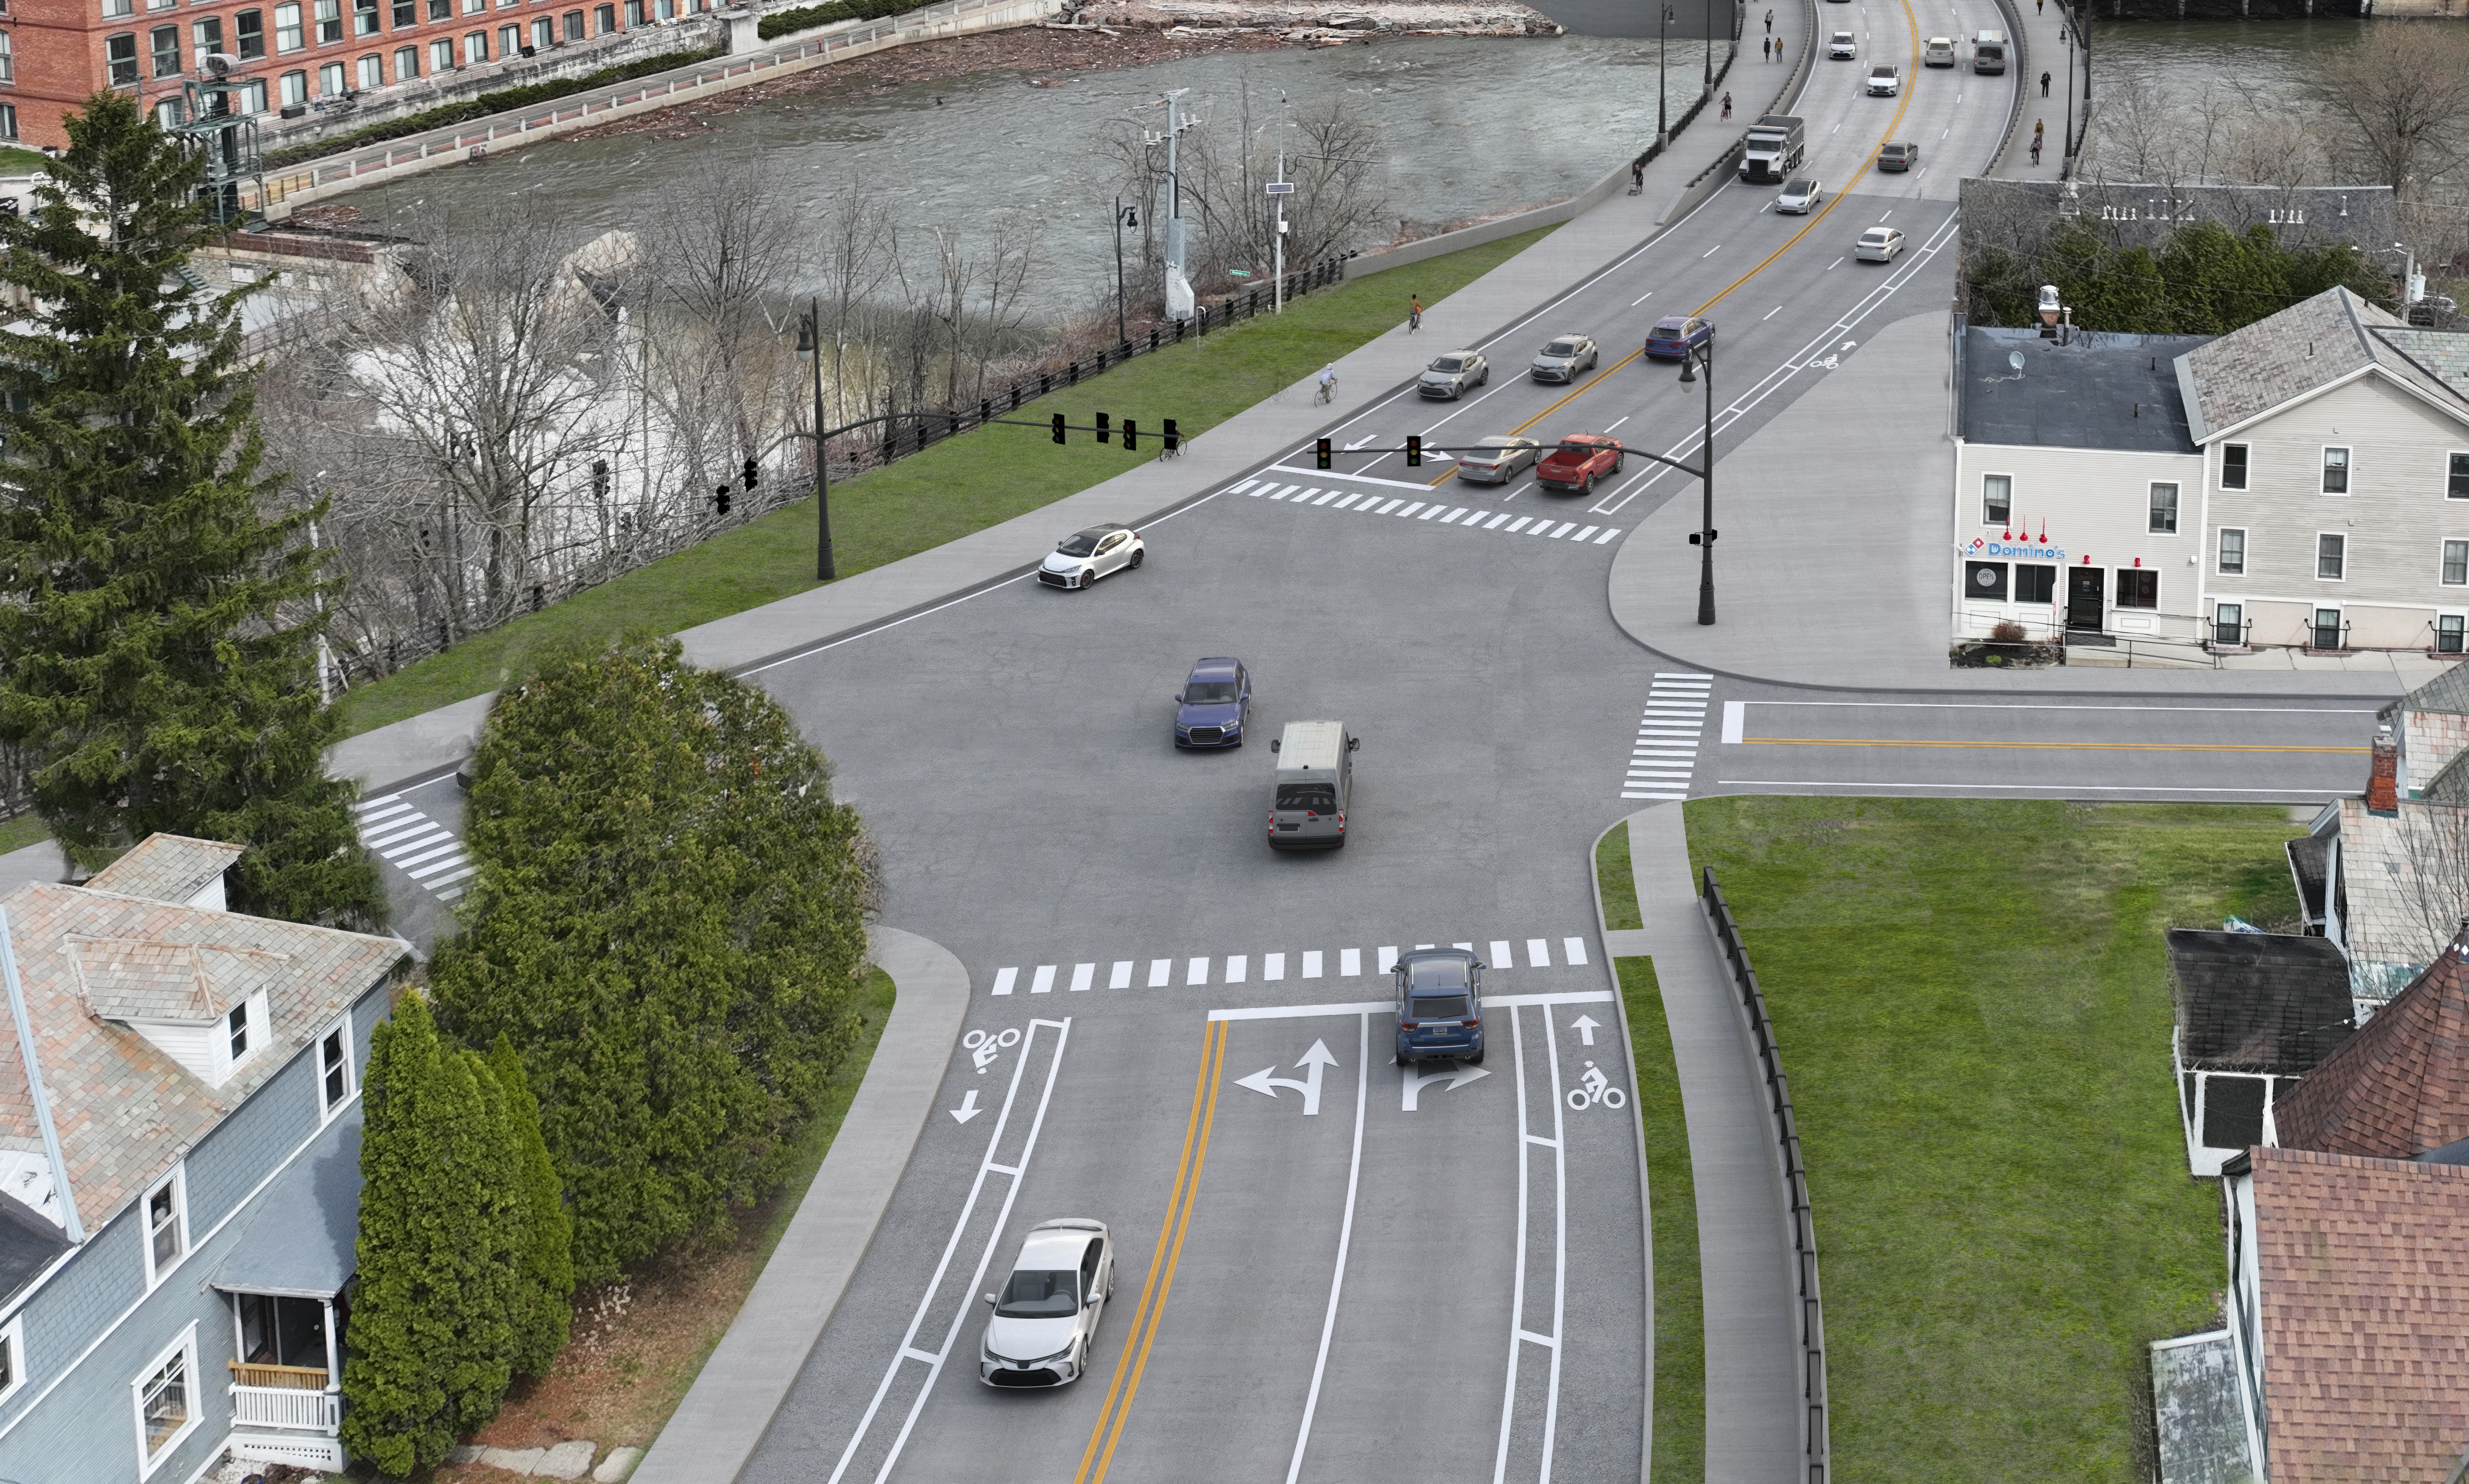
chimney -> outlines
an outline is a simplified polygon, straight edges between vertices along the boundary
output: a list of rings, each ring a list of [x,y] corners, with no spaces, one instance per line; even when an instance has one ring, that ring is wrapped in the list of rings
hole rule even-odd
[[[2370,770],[2365,795],[2365,807],[2369,812],[2389,816],[2397,813],[2397,749],[2390,728],[2387,726],[2380,727],[2371,748]]]

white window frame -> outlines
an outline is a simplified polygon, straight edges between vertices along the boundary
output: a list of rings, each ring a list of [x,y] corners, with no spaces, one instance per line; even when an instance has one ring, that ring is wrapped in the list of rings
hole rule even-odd
[[[384,58],[381,53],[370,53],[358,57],[355,62],[355,82],[359,91],[372,91],[384,86]]]
[[[429,42],[428,71],[431,76],[452,71],[455,66],[452,39],[446,37],[437,37]]]
[[[27,1359],[23,1339],[23,1310],[0,1326],[0,1353],[7,1357],[8,1373],[5,1381],[0,1381],[0,1405],[4,1405],[17,1395],[28,1382]]]
[[[2469,653],[2469,612],[2458,608],[2449,609],[2438,608],[2432,623],[2434,639],[2432,647],[2435,655]],[[2462,620],[2464,639],[2463,649],[2458,651],[2445,651],[2441,646],[2442,623],[2445,618],[2454,618]]]
[[[398,81],[415,79],[421,75],[421,53],[418,45],[407,45],[395,48],[394,62]]]
[[[345,64],[339,59],[322,63],[317,70],[318,98],[330,98],[338,97],[350,90],[350,74]]]
[[[1981,471],[1981,525],[2006,525],[2011,523],[2014,499],[2014,476],[2010,473],[2003,473],[1996,471]],[[1994,479],[2004,480],[2006,484],[2006,514],[1994,520],[1988,516],[1987,487],[1989,481]]]
[[[147,1286],[150,1291],[179,1267],[194,1248],[193,1232],[186,1199],[184,1160],[175,1163],[170,1173],[161,1179],[147,1187],[136,1208]],[[154,1198],[168,1187],[172,1193],[172,1205],[180,1242],[179,1252],[167,1264],[157,1267],[151,1211]]]
[[[2148,534],[2177,534],[2179,529],[2181,485],[2176,481],[2150,481],[2147,501],[2147,518]],[[2164,489],[2169,490],[2168,524],[2165,530],[2156,522],[2159,514],[2158,491]]]
[[[195,1320],[186,1327],[179,1337],[142,1368],[129,1382],[141,1481],[151,1476],[202,1424],[204,1411],[196,1346],[197,1326]],[[179,1427],[150,1454],[147,1445],[145,1407],[147,1383],[176,1360],[182,1362],[188,1394],[188,1416]]]
[[[2445,499],[2469,498],[2469,496],[2456,496],[2451,493],[2452,464],[2455,459],[2469,459],[2469,450],[2457,449],[2447,449],[2444,454],[2440,473],[2444,488]]]
[[[309,75],[305,70],[295,69],[282,74],[280,78],[280,94],[283,106],[292,106],[304,104],[309,101]]]
[[[312,1043],[312,1065],[322,1123],[330,1121],[351,1106],[359,1094],[357,1073],[354,1027],[351,1016],[347,1013],[320,1032]],[[338,1038],[344,1080],[344,1093],[330,1105],[326,1099],[325,1084],[329,1068],[324,1062],[324,1049],[329,1038]]]
[[[2345,605],[2338,604],[2329,605],[2309,604],[2305,643],[2307,648],[2317,648],[2314,642],[2319,628],[2316,619],[2319,613],[2329,611],[2335,615],[2334,628],[2344,631],[2347,625],[2345,615]],[[2342,648],[2345,651],[2345,635],[2343,631]]]
[[[2354,445],[2319,445],[2319,494],[2324,497],[2348,498],[2354,488],[2356,472]],[[2337,491],[2320,488],[2327,482],[2331,468],[2330,454],[2337,450],[2342,455],[2341,466],[2343,488]]]
[[[103,0],[102,15],[106,19],[124,19],[131,17],[135,12],[134,0]]]
[[[2251,554],[2250,532],[2246,528],[2223,527],[2216,532],[2215,552],[2215,569],[2220,576],[2245,576]],[[2222,538],[2233,532],[2239,536],[2240,565],[2232,570],[2223,561]]]
[[[2248,444],[2224,444],[2220,470],[2220,488],[2225,491],[2246,493],[2251,490],[2253,471],[2252,445]],[[2227,484],[2228,462],[2227,455],[2230,449],[2235,449],[2245,454],[2244,468],[2241,471],[2244,482],[2236,485]]]
[[[287,55],[306,49],[306,19],[303,0],[283,0],[273,7],[275,20],[274,31],[276,56]]]
[[[214,1033],[216,1039],[212,1048],[215,1065],[219,1072],[215,1084],[220,1086],[237,1070],[262,1052],[269,1040],[269,1010],[266,993],[259,992],[235,1004],[217,1024]],[[235,1056],[230,1046],[232,1016],[239,1012],[247,1039],[243,1049]]]
[[[2315,559],[2315,581],[2326,582],[2345,582],[2348,554],[2346,546],[2346,532],[2319,532]],[[2327,578],[2322,575],[2323,556],[2323,542],[2325,537],[2336,539],[2340,544],[2340,576]]]
[[[2453,586],[2469,585],[2469,540],[2458,538],[2447,538],[2438,541],[2438,570],[2437,579],[2439,586],[2449,585]],[[2451,565],[2452,549],[2457,546],[2462,548],[2463,564],[2463,578],[2457,582],[2446,575]]]

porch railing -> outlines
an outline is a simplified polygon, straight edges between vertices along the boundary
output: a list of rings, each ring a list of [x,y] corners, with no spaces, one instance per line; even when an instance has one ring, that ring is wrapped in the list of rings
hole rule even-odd
[[[321,1391],[327,1387],[329,1373],[325,1368],[246,1363],[235,1360],[227,1362],[235,1383],[252,1387],[291,1390]]]
[[[249,1427],[335,1434],[339,1427],[340,1399],[336,1392],[235,1384],[230,1386],[234,1427]]]

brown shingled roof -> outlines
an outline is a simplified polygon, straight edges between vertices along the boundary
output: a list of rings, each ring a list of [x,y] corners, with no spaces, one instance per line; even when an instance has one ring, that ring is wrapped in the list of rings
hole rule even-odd
[[[158,833],[150,836],[83,884],[95,889],[173,903],[186,903],[231,865],[245,850],[240,845]]]
[[[84,887],[36,882],[21,886],[4,900],[34,1038],[77,1206],[90,1231],[99,1227],[346,1008],[390,972],[409,950],[398,940],[185,906]],[[104,1000],[123,1012],[137,1004],[175,1008],[182,993],[213,1005],[264,990],[274,1040],[247,1061],[221,1088],[210,1088],[135,1031],[88,1010],[94,983],[87,966],[118,962],[133,968],[106,985]],[[12,1020],[0,1015],[0,1148],[40,1148],[40,1137]]]
[[[2405,1159],[2469,1135],[2469,947],[2457,941],[2273,1108],[2280,1143],[2287,1148]]]
[[[2277,1484],[2364,1484],[2368,1481],[2419,1484],[2445,1478],[2469,1433],[2469,1168],[2265,1148],[2253,1151],[2254,1250],[2261,1302],[2258,1319],[2271,1477]]]

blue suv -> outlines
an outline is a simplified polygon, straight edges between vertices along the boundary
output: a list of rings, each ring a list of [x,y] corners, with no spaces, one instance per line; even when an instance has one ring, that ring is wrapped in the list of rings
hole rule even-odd
[[[1428,1059],[1481,1063],[1485,1055],[1481,999],[1483,974],[1487,966],[1470,952],[1460,949],[1412,951],[1397,958],[1393,971],[1397,1014],[1396,1058],[1401,1066]]]
[[[1240,747],[1252,696],[1249,672],[1237,658],[1211,657],[1197,661],[1183,689],[1174,697],[1179,706],[1173,730],[1177,748]]]

